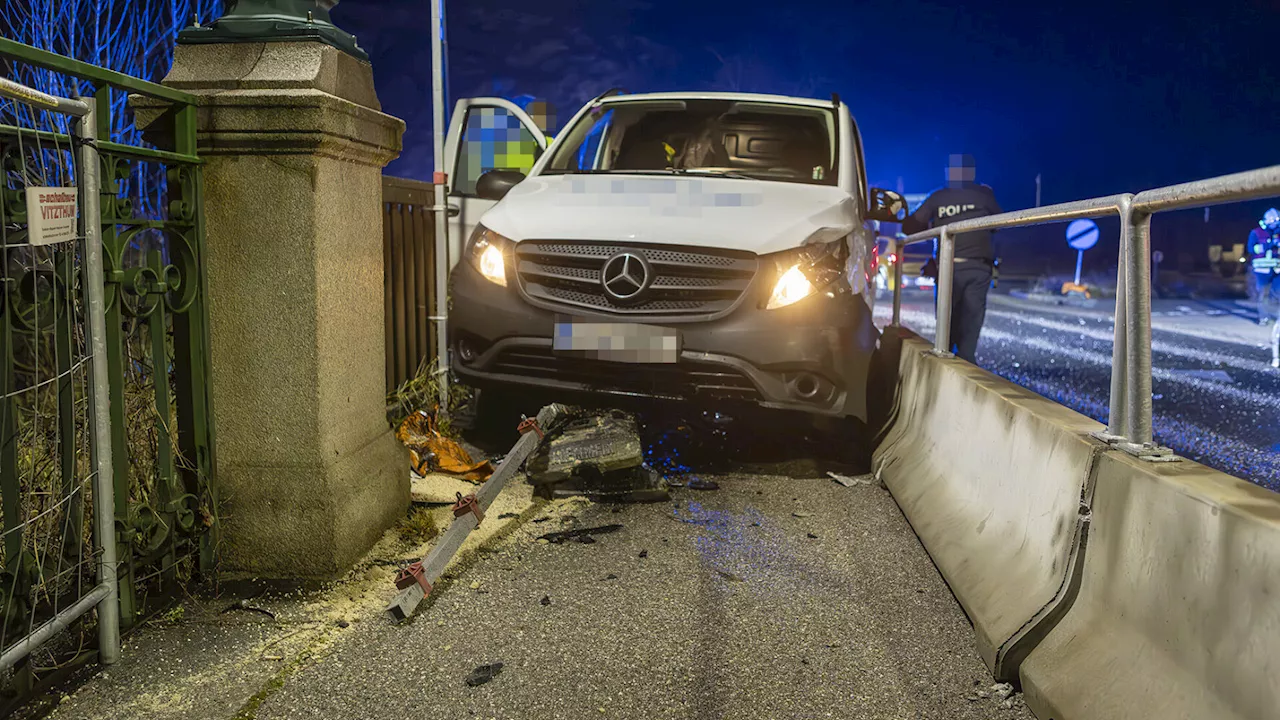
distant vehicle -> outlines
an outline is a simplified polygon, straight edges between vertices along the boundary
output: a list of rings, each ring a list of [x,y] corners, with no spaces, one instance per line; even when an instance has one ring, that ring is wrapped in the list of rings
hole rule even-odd
[[[488,98],[459,101],[446,146],[456,235],[467,238],[452,274],[448,335],[451,368],[458,378],[487,392],[536,387],[604,396],[730,402],[866,421],[867,374],[878,335],[871,317],[875,299],[875,235],[871,220],[892,220],[906,205],[899,194],[867,187],[860,133],[846,105],[839,101],[736,93],[663,93],[602,95],[581,109],[544,153],[545,139],[528,116],[506,100]],[[526,173],[502,153],[531,149],[538,156]],[[486,138],[509,145],[508,151],[487,149]]]
[[[893,289],[894,265],[902,264],[903,288],[919,287],[932,288],[934,284],[934,278],[921,277],[921,270],[932,255],[932,249],[930,243],[919,243],[905,248],[901,256],[893,252],[892,238],[881,237],[877,239],[878,254],[880,259],[877,277],[877,289],[892,293]]]

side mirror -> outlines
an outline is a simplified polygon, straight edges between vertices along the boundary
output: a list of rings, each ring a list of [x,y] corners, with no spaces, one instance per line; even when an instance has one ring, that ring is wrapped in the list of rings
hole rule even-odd
[[[876,220],[881,222],[900,223],[907,217],[907,203],[904,197],[897,192],[876,188],[872,188],[869,192],[869,201],[867,213],[868,219]]]
[[[476,193],[479,198],[494,201],[500,200],[517,184],[525,179],[524,175],[517,171],[495,169],[482,174],[478,179],[476,185]]]

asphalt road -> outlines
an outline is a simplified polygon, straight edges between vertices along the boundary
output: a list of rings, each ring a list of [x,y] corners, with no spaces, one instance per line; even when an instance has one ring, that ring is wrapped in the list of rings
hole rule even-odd
[[[1280,490],[1280,372],[1270,366],[1269,331],[1253,325],[1252,315],[1229,303],[1184,301],[1157,301],[1153,309],[1153,421],[1155,440],[1181,455],[1274,490]],[[1108,300],[1089,308],[1048,304],[992,293],[977,355],[978,365],[1105,423],[1108,412],[1113,326]],[[932,295],[910,290],[903,301],[903,324],[932,339],[934,326]],[[886,322],[892,303],[882,300],[877,306],[877,319]]]
[[[562,527],[559,519],[533,519],[470,569],[406,627],[375,621],[359,623],[320,660],[293,675],[257,709],[257,720],[376,718],[502,718],[526,720],[600,718],[925,718],[950,719],[1032,718],[1018,695],[1006,707],[974,649],[972,629],[891,498],[877,483],[844,488],[816,468],[800,464],[759,472],[701,477],[719,482],[719,490],[677,490],[673,502],[621,506],[591,505]],[[590,543],[540,544],[536,536],[566,527],[593,527],[618,523],[623,527]],[[464,681],[478,665],[505,664],[492,681],[473,688]]]

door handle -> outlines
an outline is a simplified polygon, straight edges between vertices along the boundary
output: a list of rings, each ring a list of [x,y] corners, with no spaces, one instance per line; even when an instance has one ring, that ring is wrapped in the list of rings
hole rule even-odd
[[[455,204],[447,204],[447,217],[451,217],[450,218],[459,216],[461,212],[460,206]]]

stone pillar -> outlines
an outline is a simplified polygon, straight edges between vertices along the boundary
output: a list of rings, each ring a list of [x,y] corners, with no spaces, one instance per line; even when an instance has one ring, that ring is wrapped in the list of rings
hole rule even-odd
[[[203,97],[198,114],[198,148],[202,156],[212,362],[212,393],[223,538],[220,550],[224,570],[263,577],[330,578],[345,570],[403,514],[409,499],[408,458],[393,437],[385,418],[384,265],[382,245],[382,168],[399,154],[404,122],[381,112],[369,65],[327,44],[306,41],[179,45],[165,84]]]

